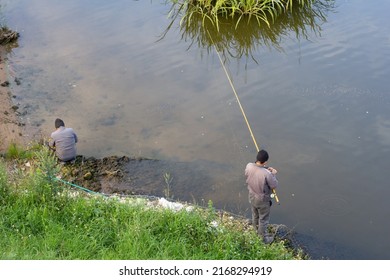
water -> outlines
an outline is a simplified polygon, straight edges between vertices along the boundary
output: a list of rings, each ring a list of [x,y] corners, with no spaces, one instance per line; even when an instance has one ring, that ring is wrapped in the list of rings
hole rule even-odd
[[[170,7],[157,1],[58,1],[1,1],[2,20],[11,28],[20,32],[19,46],[10,57],[10,75],[20,78],[22,85],[11,84],[16,103],[20,103],[24,120],[46,136],[52,131],[55,117],[62,117],[66,124],[76,130],[80,139],[78,150],[80,154],[97,157],[113,155],[139,156],[181,163],[186,167],[175,170],[175,164],[166,166],[173,175],[172,190],[177,198],[213,201],[215,206],[249,216],[246,187],[242,173],[246,163],[255,159],[256,151],[241,112],[215,50],[207,44],[207,36],[190,38],[193,30],[182,31],[176,22],[161,40],[162,35],[171,21],[167,16]],[[238,59],[230,56],[217,34],[212,35],[225,59],[226,65],[259,145],[270,152],[270,165],[277,168],[281,187],[278,193],[281,204],[272,207],[271,222],[285,224],[312,241],[325,259],[390,259],[390,245],[387,240],[390,234],[388,197],[390,193],[389,184],[390,121],[388,77],[390,61],[389,1],[379,0],[374,2],[339,0],[313,30],[309,28],[299,36],[291,29],[281,29],[275,40],[247,37],[236,51],[241,54]],[[201,176],[199,190],[194,183]],[[189,178],[188,188],[182,178]]]

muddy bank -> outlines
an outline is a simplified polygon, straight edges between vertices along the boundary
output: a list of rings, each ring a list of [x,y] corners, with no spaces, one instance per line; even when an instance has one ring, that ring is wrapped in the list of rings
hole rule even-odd
[[[195,202],[197,198],[203,197],[209,191],[210,177],[207,172],[207,168],[184,162],[175,162],[144,158],[135,158],[124,156],[111,156],[102,158],[86,157],[79,155],[73,164],[67,164],[63,166],[61,175],[64,180],[91,190],[97,192],[107,194],[136,195],[141,195],[165,197],[178,200]]]
[[[4,153],[11,143],[20,144],[18,145],[24,146],[28,140],[23,136],[25,127],[24,123],[20,121],[18,110],[19,109],[18,105],[13,102],[14,97],[12,93],[12,87],[20,85],[21,80],[15,76],[9,68],[8,61],[8,53],[14,48],[18,47],[17,41],[19,34],[3,26],[0,30],[0,152]]]

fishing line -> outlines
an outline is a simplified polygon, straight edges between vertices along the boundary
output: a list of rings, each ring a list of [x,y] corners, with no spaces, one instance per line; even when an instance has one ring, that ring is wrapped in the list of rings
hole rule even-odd
[[[208,30],[207,31],[208,33],[212,42],[219,59],[222,66],[224,70],[231,87],[233,91],[239,106],[245,121],[248,128],[253,141],[258,152],[259,150],[256,140],[254,136],[250,125],[244,110],[242,106],[239,98],[232,81],[223,62],[219,52],[216,47]]]
[[[236,91],[233,83],[229,75],[225,65],[217,48],[213,40],[211,35],[207,29],[207,32],[210,38],[216,52],[218,56],[220,62],[223,68],[230,85],[232,89],[245,121],[257,151],[259,151],[260,150],[257,143],[246,115],[242,105],[241,104],[239,97]],[[274,197],[277,203],[280,204],[279,201],[278,197],[276,193],[275,189],[272,189]]]

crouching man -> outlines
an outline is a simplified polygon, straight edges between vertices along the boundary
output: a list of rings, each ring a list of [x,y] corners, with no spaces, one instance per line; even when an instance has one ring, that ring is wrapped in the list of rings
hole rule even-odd
[[[76,143],[78,142],[78,138],[76,134],[72,128],[67,128],[62,120],[57,118],[55,121],[55,126],[56,130],[51,133],[51,138],[49,142],[49,147],[54,150],[60,162],[66,163],[74,161],[76,157]]]

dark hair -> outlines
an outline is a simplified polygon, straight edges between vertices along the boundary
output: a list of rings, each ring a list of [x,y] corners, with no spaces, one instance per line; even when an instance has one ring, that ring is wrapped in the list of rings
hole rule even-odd
[[[257,155],[256,159],[261,163],[263,163],[267,161],[268,161],[269,157],[268,152],[264,150],[260,150]]]
[[[58,128],[62,126],[65,126],[64,122],[62,122],[64,121],[58,118],[55,120],[55,128]]]

